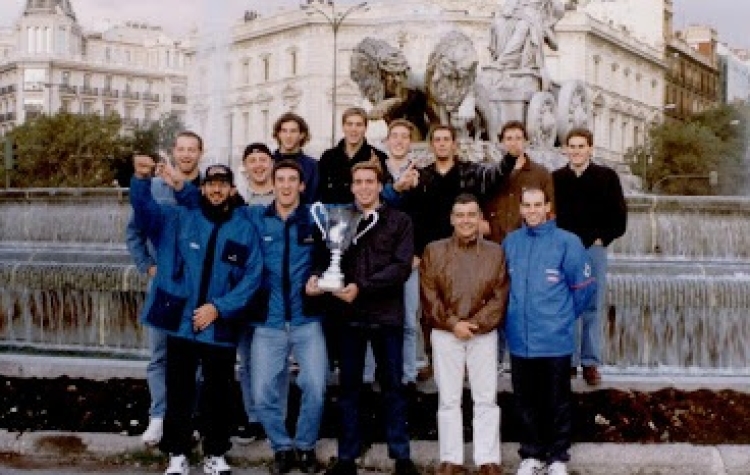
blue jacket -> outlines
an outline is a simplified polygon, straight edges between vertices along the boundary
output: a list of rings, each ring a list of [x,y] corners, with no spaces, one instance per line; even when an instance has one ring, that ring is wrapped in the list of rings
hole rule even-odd
[[[263,264],[256,230],[249,221],[235,211],[228,221],[222,224],[217,235],[214,259],[206,299],[217,308],[220,317],[205,330],[195,333],[192,326],[193,311],[197,308],[206,249],[214,224],[205,217],[200,209],[188,209],[177,206],[156,204],[151,192],[151,180],[134,178],[131,182],[130,197],[134,212],[134,221],[137,228],[143,231],[156,248],[157,272],[152,290],[148,293],[141,318],[145,324],[164,330],[171,335],[222,346],[234,346],[243,322],[240,318],[260,284]]]
[[[241,208],[246,214],[257,230],[260,236],[264,261],[262,287],[255,304],[249,307],[250,321],[255,325],[282,329],[287,321],[294,326],[321,320],[320,315],[310,303],[320,300],[308,297],[305,293],[306,283],[311,274],[314,244],[314,226],[308,205],[300,205],[285,221],[280,218],[273,203],[267,206],[253,206]]]
[[[155,249],[152,244],[135,224],[134,217],[131,215],[125,230],[125,239],[127,248],[139,272],[146,273],[151,266],[156,265]],[[155,201],[160,204],[169,204],[173,205],[177,204],[172,188],[167,185],[161,178],[156,178],[151,181],[151,193]]]
[[[511,286],[505,329],[509,350],[512,355],[526,358],[567,356],[573,353],[575,345],[574,328],[575,320],[587,306],[596,288],[586,251],[578,237],[571,233],[558,228],[554,219],[532,228],[524,226],[508,235],[503,242]]]

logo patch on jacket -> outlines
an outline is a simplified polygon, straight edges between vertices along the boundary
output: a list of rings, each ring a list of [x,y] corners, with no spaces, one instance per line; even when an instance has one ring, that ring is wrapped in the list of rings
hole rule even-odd
[[[546,279],[548,282],[553,283],[558,283],[560,280],[560,273],[558,270],[554,269],[546,269],[545,271]]]
[[[221,258],[222,261],[236,266],[244,267],[249,256],[249,248],[245,245],[232,240],[227,240],[224,246]]]
[[[584,277],[588,278],[591,277],[592,273],[592,269],[590,264],[588,263],[586,263],[583,271]]]

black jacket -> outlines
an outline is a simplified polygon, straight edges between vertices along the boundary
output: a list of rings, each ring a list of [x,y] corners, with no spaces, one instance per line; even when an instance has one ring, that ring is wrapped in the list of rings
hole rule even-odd
[[[597,238],[601,239],[604,246],[608,246],[613,240],[623,235],[626,229],[627,217],[627,208],[618,174],[610,168],[591,162],[579,177],[567,165],[553,172],[557,221],[558,226],[577,235],[587,249]]]
[[[348,204],[353,202],[354,198],[351,189],[351,168],[357,163],[369,161],[374,153],[378,158],[385,173],[387,154],[373,147],[365,141],[352,159],[346,153],[345,142],[342,138],[336,147],[326,150],[321,157],[318,163],[319,182],[318,191],[318,199],[325,204]]]
[[[403,287],[411,272],[413,251],[413,230],[411,221],[407,215],[384,204],[378,210],[378,222],[345,251],[342,258],[341,267],[345,277],[345,284],[356,283],[360,293],[351,305],[326,293],[324,298],[328,300],[325,307],[329,309],[328,316],[343,318],[342,322],[394,326],[402,326],[404,321]],[[321,276],[330,263],[330,253],[318,234],[317,238],[313,275]],[[370,222],[363,221],[360,225],[360,231]]]
[[[414,223],[415,249],[416,255],[421,256],[427,244],[437,240],[447,238],[453,234],[453,228],[450,222],[450,215],[456,197],[462,193],[470,193],[476,196],[481,204],[495,193],[509,179],[517,158],[507,154],[500,163],[480,163],[457,161],[452,169],[444,175],[439,173],[434,163],[420,170],[419,185],[403,194],[401,208],[409,214]]]

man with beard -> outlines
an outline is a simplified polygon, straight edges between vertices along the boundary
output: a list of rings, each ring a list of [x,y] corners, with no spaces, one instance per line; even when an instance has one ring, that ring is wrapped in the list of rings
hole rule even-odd
[[[203,435],[204,473],[211,475],[227,475],[232,472],[223,455],[230,449],[231,405],[228,400],[234,379],[235,348],[239,332],[239,318],[261,282],[262,259],[257,233],[253,225],[235,210],[236,201],[230,199],[234,183],[232,170],[223,165],[212,165],[206,169],[201,186],[200,206],[190,209],[156,203],[151,191],[151,174],[156,164],[148,156],[136,156],[130,196],[135,224],[155,246],[159,272],[155,276],[153,289],[147,297],[141,317],[145,324],[167,333],[167,366],[166,371],[167,407],[160,449],[170,455],[170,462],[165,474],[186,475],[190,472],[188,457],[192,448],[192,415],[196,392],[196,370],[201,366],[203,378],[199,408],[203,417],[201,431]],[[184,182],[176,178],[167,165],[161,165],[168,170],[159,173],[165,184],[184,194]]]
[[[143,442],[148,445],[156,445],[162,437],[164,416],[166,411],[166,392],[165,385],[166,363],[166,334],[155,327],[149,327],[148,331],[150,359],[147,368],[147,380],[151,401],[149,412],[150,422],[142,437]],[[200,136],[190,131],[183,131],[176,136],[172,151],[175,169],[181,180],[192,182],[196,187],[200,185],[199,163],[203,153],[203,142]],[[149,243],[145,234],[140,231],[131,216],[126,229],[126,244],[129,252],[140,272],[147,273],[152,279],[156,274],[156,255],[154,247]],[[151,194],[159,204],[176,204],[173,190],[161,178],[157,177],[151,181]]]

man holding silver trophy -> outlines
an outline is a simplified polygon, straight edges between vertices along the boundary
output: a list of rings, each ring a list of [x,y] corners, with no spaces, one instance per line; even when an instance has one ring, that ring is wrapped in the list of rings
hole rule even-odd
[[[357,471],[355,459],[360,456],[362,442],[359,424],[360,395],[367,343],[371,343],[378,368],[378,377],[384,396],[388,453],[395,461],[395,474],[400,475],[416,475],[418,471],[411,460],[407,423],[407,401],[405,387],[402,380],[403,370],[404,309],[403,286],[410,274],[413,254],[413,231],[410,217],[381,202],[380,195],[383,188],[383,171],[378,161],[356,163],[352,168],[352,192],[356,201],[351,205],[333,207],[326,211],[322,205],[314,204],[313,213],[321,232],[316,244],[316,256],[311,277],[307,282],[306,293],[311,296],[320,296],[329,291],[331,315],[338,315],[340,328],[339,346],[341,361],[339,405],[341,413],[341,431],[338,442],[338,460],[326,473],[330,475],[355,475]]]

